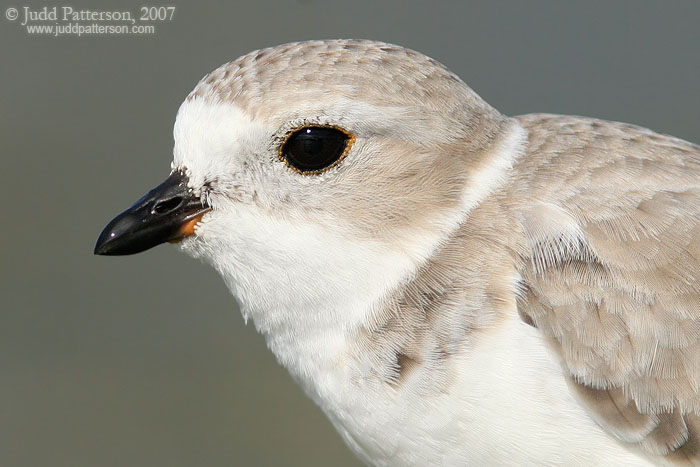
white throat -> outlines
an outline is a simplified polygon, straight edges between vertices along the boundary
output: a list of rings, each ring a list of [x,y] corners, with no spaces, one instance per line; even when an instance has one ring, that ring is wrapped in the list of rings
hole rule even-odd
[[[326,230],[319,226],[273,219],[252,207],[237,205],[229,215],[205,220],[197,229],[205,242],[183,242],[184,249],[195,256],[203,256],[215,266],[239,301],[245,319],[252,318],[256,327],[266,338],[269,346],[279,360],[298,379],[304,381],[328,373],[328,366],[335,366],[342,357],[346,336],[369,319],[383,297],[412,274],[416,267],[416,259],[412,252],[386,248],[377,243],[353,241]],[[236,220],[227,226],[227,218]]]

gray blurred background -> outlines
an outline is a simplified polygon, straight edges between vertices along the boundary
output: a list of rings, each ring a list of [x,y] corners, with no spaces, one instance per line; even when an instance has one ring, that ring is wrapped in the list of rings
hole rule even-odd
[[[93,244],[104,223],[168,174],[172,148],[172,126],[179,103],[205,72],[250,50],[296,40],[323,38],[370,38],[396,43],[421,51],[448,65],[492,105],[508,114],[539,112],[578,114],[634,123],[700,143],[700,1],[478,2],[425,2],[305,1],[240,3],[216,1],[162,3],[177,6],[173,20],[159,23],[153,36],[30,37],[20,25],[22,6],[43,7],[45,3],[3,0],[0,22],[0,147],[2,210],[0,241],[0,467],[297,465],[301,466],[358,465],[318,408],[309,402],[271,355],[251,325],[245,326],[232,298],[215,272],[166,245],[130,258],[93,257]],[[59,6],[139,12],[140,2],[72,2]],[[20,9],[20,19],[11,22],[4,17],[9,6]]]

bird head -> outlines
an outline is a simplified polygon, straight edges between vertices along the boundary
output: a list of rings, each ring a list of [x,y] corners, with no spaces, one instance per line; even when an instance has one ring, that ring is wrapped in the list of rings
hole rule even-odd
[[[318,307],[342,298],[349,307],[359,293],[378,297],[429,257],[441,240],[488,191],[490,175],[498,176],[501,162],[495,161],[494,149],[508,143],[503,136],[509,121],[477,96],[463,81],[436,61],[414,51],[380,42],[345,40],[294,43],[252,52],[216,69],[201,80],[179,108],[174,130],[174,159],[168,179],[111,222],[100,236],[95,251],[99,255],[133,254],[167,241],[178,241],[184,251],[213,263],[244,305],[258,302],[258,308]]]

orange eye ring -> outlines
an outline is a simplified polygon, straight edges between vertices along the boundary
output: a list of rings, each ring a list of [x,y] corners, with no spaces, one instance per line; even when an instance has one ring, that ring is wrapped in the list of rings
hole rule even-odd
[[[339,164],[347,155],[356,139],[354,135],[342,128],[331,125],[303,125],[288,132],[278,150],[278,158],[294,171],[303,175],[316,175],[327,171]]]

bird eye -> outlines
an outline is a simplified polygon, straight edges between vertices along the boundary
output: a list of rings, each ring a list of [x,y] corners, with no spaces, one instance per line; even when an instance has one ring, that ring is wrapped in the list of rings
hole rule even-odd
[[[280,148],[279,155],[280,159],[297,172],[304,174],[318,174],[336,165],[346,156],[355,137],[340,128],[328,126],[304,126],[289,133]]]

